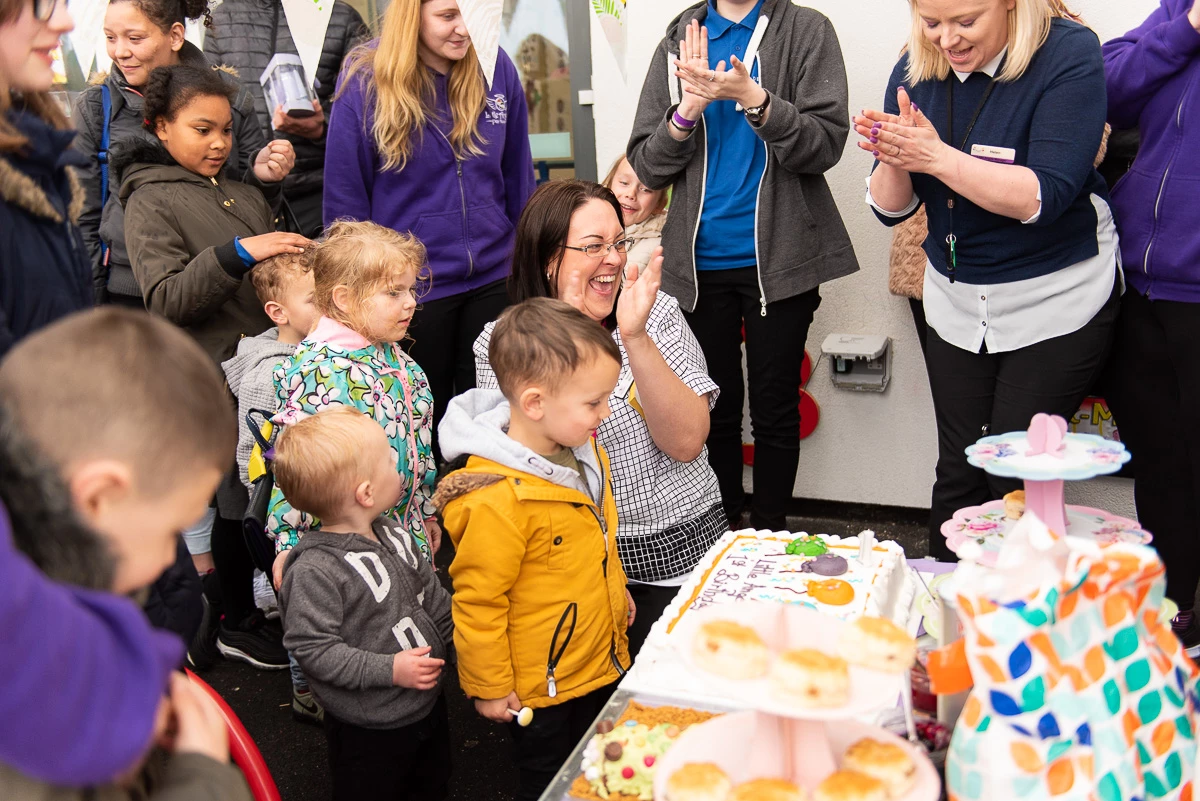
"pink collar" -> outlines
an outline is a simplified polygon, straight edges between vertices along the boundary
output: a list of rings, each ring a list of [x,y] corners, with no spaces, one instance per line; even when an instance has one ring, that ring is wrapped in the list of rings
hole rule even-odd
[[[315,327],[305,339],[311,342],[325,342],[347,350],[358,350],[370,347],[374,344],[361,335],[339,322],[326,316],[322,316]]]

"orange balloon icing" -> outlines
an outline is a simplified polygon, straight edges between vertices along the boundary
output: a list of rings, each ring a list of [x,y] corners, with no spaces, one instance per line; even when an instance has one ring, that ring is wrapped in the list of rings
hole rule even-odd
[[[829,580],[809,582],[807,590],[810,597],[819,602],[833,606],[849,605],[854,599],[854,589],[848,582],[838,579],[829,579]]]

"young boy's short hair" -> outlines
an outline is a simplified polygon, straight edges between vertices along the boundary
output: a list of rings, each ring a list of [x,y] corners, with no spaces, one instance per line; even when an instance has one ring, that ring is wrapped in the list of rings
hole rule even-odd
[[[323,518],[337,512],[345,505],[357,486],[372,470],[375,456],[363,443],[372,428],[382,433],[382,428],[372,419],[353,407],[339,405],[330,407],[285,428],[277,439],[273,465],[276,484],[295,509]]]
[[[167,321],[144,312],[108,307],[73,314],[22,340],[0,364],[0,399],[39,451],[61,471],[76,461],[94,458],[118,459],[132,466],[142,495],[164,492],[198,467],[228,468],[232,463],[237,434],[234,406],[219,369],[192,337]]]
[[[505,397],[511,402],[528,386],[537,385],[553,390],[580,367],[598,355],[606,355],[621,364],[620,350],[609,332],[601,325],[567,303],[558,299],[539,297],[526,300],[505,310],[498,319],[489,341],[489,362]]]
[[[270,301],[282,302],[284,294],[293,281],[311,271],[314,248],[308,248],[300,253],[286,253],[275,256],[258,263],[250,273],[250,278],[259,302],[264,305]]]

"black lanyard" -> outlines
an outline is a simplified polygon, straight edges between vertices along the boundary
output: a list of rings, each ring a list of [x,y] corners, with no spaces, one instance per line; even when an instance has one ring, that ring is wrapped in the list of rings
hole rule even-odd
[[[957,199],[957,193],[947,187],[949,191],[947,205],[949,213],[950,231],[946,238],[948,273],[950,283],[955,283],[956,257],[956,237],[954,233],[953,214]],[[962,140],[957,149],[964,152],[971,134],[997,82],[996,77],[992,77],[968,125]],[[952,147],[954,146],[954,85],[957,77],[953,73],[947,77],[947,138]]]

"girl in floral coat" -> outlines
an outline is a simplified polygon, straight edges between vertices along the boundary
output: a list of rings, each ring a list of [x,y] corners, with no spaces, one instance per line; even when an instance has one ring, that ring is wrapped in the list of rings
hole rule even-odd
[[[402,495],[387,515],[404,525],[430,560],[437,550],[441,536],[431,499],[437,473],[431,447],[433,399],[424,370],[400,348],[417,304],[417,290],[426,268],[425,248],[416,238],[367,222],[342,222],[330,226],[325,240],[314,252],[315,305],[323,315],[314,330],[274,374],[280,409],[273,421],[285,426],[334,404],[352,405],[377,421],[387,432],[402,481]],[[319,527],[318,519],[293,508],[276,486],[269,508],[267,526],[280,554],[275,566],[277,586],[284,553],[294,547],[304,531]]]

